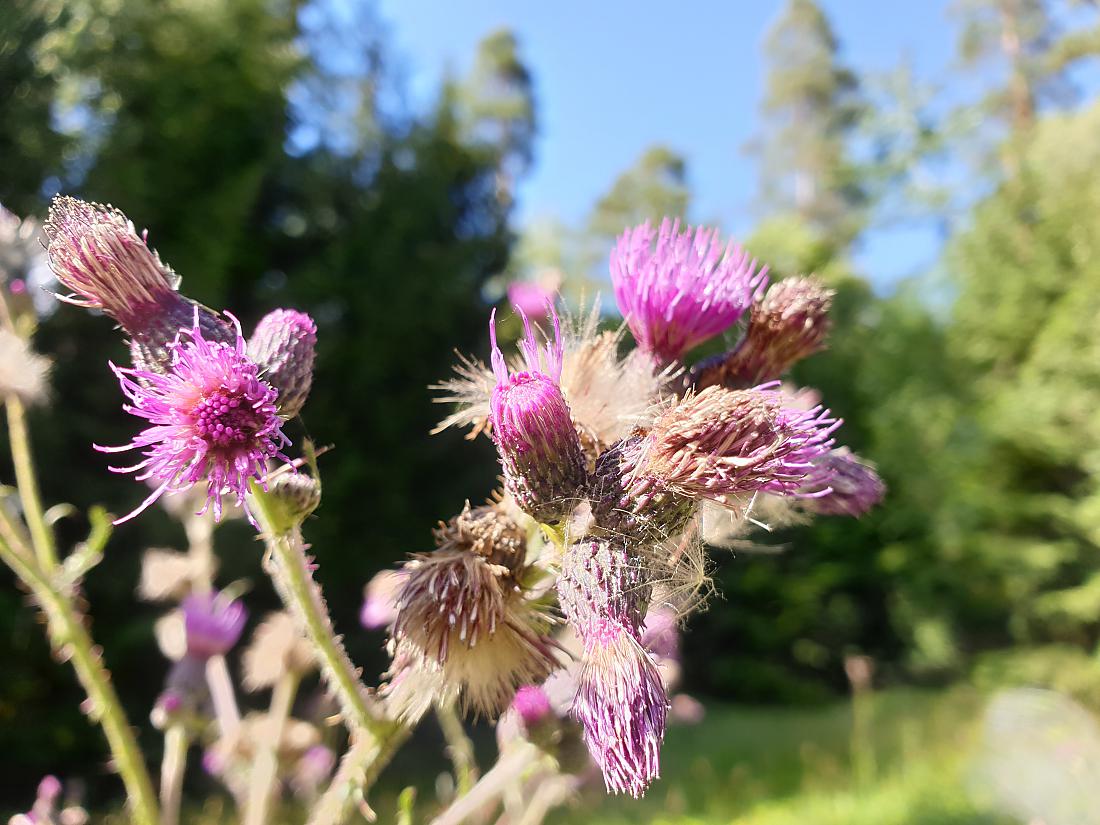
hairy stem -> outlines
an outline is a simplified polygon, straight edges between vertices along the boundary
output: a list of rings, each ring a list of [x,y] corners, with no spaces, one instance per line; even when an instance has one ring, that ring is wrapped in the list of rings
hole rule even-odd
[[[358,804],[361,809],[366,808],[365,795],[394,754],[410,735],[410,727],[397,723],[390,723],[389,728],[381,733],[362,731],[357,737],[354,733],[352,742],[328,788],[313,810],[306,825],[342,825],[350,816],[352,808]]]
[[[278,748],[286,722],[289,717],[299,682],[298,673],[287,672],[278,681],[273,690],[268,716],[269,725],[265,727],[265,738],[259,744],[260,749],[253,763],[246,808],[245,825],[265,825],[268,821],[271,804],[274,798],[278,764]]]
[[[183,781],[187,758],[187,753],[189,742],[186,730],[182,724],[173,724],[166,729],[164,740],[164,752],[161,769],[160,783],[161,825],[179,825]]]
[[[475,757],[473,745],[466,733],[452,700],[436,708],[436,714],[447,744],[447,753],[453,764],[456,783],[456,792],[459,797],[466,795],[477,781],[479,773]]]
[[[31,591],[47,618],[47,628],[53,652],[60,660],[71,660],[75,671],[87,695],[86,709],[89,716],[101,726],[107,739],[115,765],[125,786],[134,821],[138,825],[156,825],[158,818],[157,804],[152,782],[134,736],[102,659],[100,649],[93,642],[87,630],[85,617],[77,607],[70,592],[55,585],[52,579],[41,570],[37,561],[14,551],[6,541],[0,540],[0,556]]]
[[[389,723],[372,708],[360,679],[360,672],[352,663],[340,638],[335,633],[320,587],[313,578],[313,565],[307,557],[300,529],[297,525],[280,525],[277,512],[269,495],[254,486],[252,499],[255,514],[261,525],[267,549],[264,566],[288,610],[314,647],[323,679],[334,693],[341,708],[345,724],[352,733],[364,729],[379,735],[389,727]]]
[[[445,811],[432,821],[430,825],[459,825],[499,798],[510,785],[517,781],[534,765],[545,756],[538,747],[526,742],[517,742],[512,748],[504,752],[495,764],[468,793],[458,799]]]
[[[17,485],[26,521],[29,529],[35,554],[41,569],[49,575],[57,565],[57,557],[53,534],[46,522],[31,454],[29,435],[26,424],[25,409],[21,400],[12,393],[5,398],[8,422],[10,445]]]

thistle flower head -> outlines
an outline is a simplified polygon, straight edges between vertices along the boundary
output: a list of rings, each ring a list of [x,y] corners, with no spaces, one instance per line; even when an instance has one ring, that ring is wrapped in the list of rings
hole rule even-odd
[[[642,493],[655,481],[678,493],[696,499],[709,499],[734,507],[757,491],[783,495],[803,495],[798,491],[814,471],[814,462],[828,452],[833,443],[831,433],[842,423],[819,406],[807,411],[788,406],[783,395],[770,384],[750,390],[731,391],[717,386],[683,398],[655,422],[630,472],[625,486],[630,492]]]
[[[397,597],[404,583],[405,575],[402,571],[384,570],[373,576],[365,588],[364,599],[360,614],[360,622],[364,628],[372,630],[391,626],[397,617]]]
[[[212,504],[216,520],[221,517],[223,493],[235,496],[237,505],[243,504],[251,478],[263,484],[268,458],[288,459],[280,451],[290,441],[282,434],[282,423],[275,406],[277,392],[259,377],[259,368],[247,358],[238,325],[235,345],[205,340],[196,314],[192,328],[171,347],[171,366],[166,374],[112,366],[128,402],[123,408],[151,424],[129,444],[118,447],[96,447],[104,452],[143,450],[144,460],[128,468],[111,468],[116,472],[136,472],[138,480],[154,479],[158,487],[136,510],[116,522],[126,521],[144,510],[165,493],[178,493],[206,480],[207,501],[203,511]]]
[[[288,418],[297,414],[303,406],[311,387],[316,339],[316,325],[309,315],[295,310],[278,309],[269,313],[260,321],[248,343],[248,356],[260,367],[262,378],[279,392],[276,404],[280,414]]]
[[[788,278],[772,285],[764,296],[753,305],[747,330],[741,342],[731,351],[706,360],[692,369],[693,386],[698,390],[715,384],[732,388],[752,387],[763,381],[779,378],[797,362],[823,348],[830,329],[829,310],[835,293],[815,278]]]
[[[578,435],[559,383],[562,370],[563,351],[558,317],[550,306],[554,327],[554,340],[540,349],[528,318],[523,314],[525,337],[519,344],[527,370],[511,374],[496,341],[494,312],[491,318],[492,362],[496,383],[491,395],[489,416],[493,436],[504,472],[505,487],[523,510],[540,522],[556,522],[567,514],[586,480],[586,467]]]
[[[234,646],[240,637],[247,619],[247,610],[240,601],[231,599],[220,593],[207,592],[188,596],[181,604],[185,622],[188,655],[202,660],[215,655],[224,655]]]
[[[767,267],[759,268],[740,247],[731,242],[724,246],[717,230],[688,227],[681,229],[680,223],[666,218],[656,232],[648,222],[624,232],[611,252],[610,269],[617,303],[639,346],[660,361],[669,363],[680,358],[693,347],[724,331],[737,322],[767,281]]]
[[[444,689],[461,693],[465,708],[493,716],[505,708],[519,685],[543,680],[557,665],[545,638],[551,621],[534,602],[529,601],[505,568],[467,550],[445,548],[416,557],[405,565],[406,580],[398,596],[398,614],[391,633],[395,646],[395,662],[402,657],[412,661],[417,667],[440,671]]]
[[[532,730],[553,716],[553,710],[549,698],[544,690],[538,685],[524,685],[517,690],[513,698],[511,706],[516,712],[525,729]]]
[[[584,663],[580,673],[577,693],[572,708],[572,714],[582,726],[584,741],[603,774],[607,791],[614,793],[628,793],[636,798],[642,796],[651,782],[659,777],[659,759],[668,713],[668,698],[657,666],[631,632],[611,621],[601,624],[585,642]]]
[[[862,516],[881,501],[886,491],[885,485],[872,466],[844,448],[831,451],[816,461],[816,471],[802,491],[807,495],[803,506],[812,512],[823,515],[845,515],[853,517]]]
[[[68,197],[58,197],[53,200],[45,227],[50,265],[59,281],[73,293],[60,299],[77,306],[102,309],[121,323],[131,334],[144,328],[149,317],[162,311],[162,307],[184,300],[177,293],[179,279],[147,245],[145,237],[138,235],[132,223],[118,210]]]
[[[401,570],[402,582],[396,598],[397,613],[391,638],[394,648],[394,675],[409,676],[397,672],[399,661],[405,671],[439,671],[438,688],[451,693],[461,693],[465,706],[492,716],[507,706],[517,686],[542,680],[557,666],[545,637],[552,621],[539,605],[528,598],[520,583],[525,569],[526,531],[509,517],[498,503],[473,509],[467,504],[463,512],[436,530],[437,551],[413,557]],[[423,703],[413,703],[414,713]]]

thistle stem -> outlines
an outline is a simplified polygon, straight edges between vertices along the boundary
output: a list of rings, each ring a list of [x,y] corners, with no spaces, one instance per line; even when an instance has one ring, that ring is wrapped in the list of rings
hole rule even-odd
[[[87,695],[86,705],[89,716],[101,726],[107,739],[115,765],[125,786],[135,825],[156,825],[158,818],[157,805],[152,783],[134,736],[102,659],[100,650],[93,642],[86,628],[85,617],[77,608],[70,593],[54,584],[53,580],[41,570],[37,561],[14,551],[6,541],[0,539],[0,556],[31,591],[47,618],[47,628],[53,651],[62,660],[69,659]]]
[[[31,453],[29,435],[27,428],[25,409],[21,400],[11,393],[5,400],[9,433],[10,446],[17,484],[25,519],[29,529],[35,554],[42,570],[49,576],[57,565],[57,557],[53,534],[46,523]]]
[[[436,714],[447,744],[447,753],[453,764],[456,783],[457,797],[465,796],[477,781],[479,773],[474,753],[473,744],[467,735],[455,708],[455,703],[451,701],[437,707]]]
[[[255,758],[250,779],[245,819],[245,825],[266,825],[274,795],[278,764],[277,752],[286,722],[289,717],[300,679],[296,672],[286,672],[274,686],[268,714],[269,726],[265,727],[266,735],[265,740],[260,742],[260,751]]]
[[[265,567],[286,607],[313,645],[324,680],[335,694],[342,711],[345,724],[352,733],[364,729],[381,736],[390,725],[370,707],[360,678],[360,672],[352,663],[340,638],[335,634],[320,587],[312,577],[313,566],[307,557],[300,529],[296,524],[285,527],[281,526],[269,495],[254,485],[252,499],[255,515],[260,523],[267,548]]]
[[[379,735],[364,731],[357,736],[353,734],[352,742],[328,788],[313,809],[307,825],[342,825],[350,814],[352,806],[358,801],[361,808],[365,807],[365,795],[394,754],[410,735],[410,727],[392,722],[387,731]]]
[[[218,724],[223,736],[231,735],[240,726],[240,716],[232,681],[225,657],[221,655],[214,655],[207,660],[205,669],[206,679]]]
[[[520,779],[526,771],[543,757],[544,753],[533,744],[526,742],[517,742],[513,748],[503,753],[496,763],[467,794],[458,798],[451,806],[431,822],[430,825],[459,825],[501,796],[510,785]]]
[[[186,765],[189,742],[186,730],[182,724],[173,724],[166,729],[164,740],[164,753],[162,761],[160,781],[161,825],[178,825],[179,821],[183,781]]]

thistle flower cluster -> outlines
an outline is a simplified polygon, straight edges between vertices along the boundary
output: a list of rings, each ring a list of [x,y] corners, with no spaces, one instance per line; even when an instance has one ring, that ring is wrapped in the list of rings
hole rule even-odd
[[[239,322],[228,312],[225,318],[180,294],[180,280],[119,210],[60,196],[54,200],[45,230],[49,242],[47,254],[56,278],[70,293],[59,298],[68,303],[105,312],[117,321],[130,340],[132,366],[112,366],[127,402],[123,409],[149,423],[128,445],[96,448],[104,452],[142,451],[142,459],[132,466],[111,468],[117,472],[132,472],[155,487],[141,504],[118,522],[133,518],[162,496],[205,485],[207,506],[221,519],[224,495],[238,506],[244,505],[252,482],[265,487],[269,462],[291,462],[283,451],[290,443],[282,429],[284,421],[300,411],[311,385],[316,328],[312,320],[300,311],[276,310],[260,321],[251,340],[246,343]]]
[[[624,357],[618,353],[622,332],[600,333],[591,316],[562,325],[551,308],[552,334],[543,346],[525,313],[519,357],[510,371],[491,320],[491,368],[466,357],[456,369],[457,377],[438,385],[444,401],[459,405],[439,428],[458,425],[492,436],[504,472],[503,502],[543,527],[527,540],[529,571],[512,579],[534,599],[555,598],[577,645],[571,712],[609,791],[640,796],[659,774],[659,753],[669,712],[667,687],[679,664],[644,627],[648,610],[675,619],[693,602],[676,594],[705,587],[702,541],[704,512],[720,507],[739,525],[752,525],[768,501],[823,514],[860,515],[882,496],[883,486],[868,464],[833,446],[840,419],[778,380],[795,362],[824,347],[832,291],[807,277],[767,285],[767,272],[734,243],[723,243],[717,232],[665,220],[656,231],[648,223],[625,232],[612,252],[611,275],[619,308],[639,348]],[[407,640],[419,636],[421,646],[440,667],[435,691],[454,689],[467,652],[452,639],[480,638],[499,627],[501,613],[485,600],[481,576],[464,561],[415,559],[406,565],[395,628],[395,666],[408,661]],[[729,352],[700,365],[682,360],[694,347],[730,329],[747,316],[741,341]],[[555,584],[528,585],[535,568]],[[530,703],[525,692],[513,700],[520,714]],[[446,623],[429,617],[442,604]]]

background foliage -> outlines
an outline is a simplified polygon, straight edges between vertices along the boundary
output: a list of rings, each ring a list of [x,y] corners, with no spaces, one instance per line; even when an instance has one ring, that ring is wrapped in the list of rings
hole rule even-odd
[[[845,421],[844,442],[876,462],[891,491],[884,507],[860,521],[831,520],[780,529],[755,546],[717,557],[718,602],[693,622],[686,640],[687,689],[706,696],[774,703],[818,701],[844,689],[843,657],[869,653],[886,683],[943,682],[962,675],[985,650],[1056,642],[1093,653],[1100,620],[1100,106],[1072,86],[1073,69],[1100,49],[1095,20],[1056,0],[967,0],[957,6],[960,55],[998,66],[977,98],[927,106],[901,73],[894,84],[869,84],[849,65],[823,11],[813,0],[789,0],[764,44],[768,79],[758,142],[761,220],[745,245],[778,275],[817,272],[837,290],[831,349],[801,365],[797,380],[818,389]],[[536,159],[537,78],[511,32],[488,33],[467,76],[447,77],[427,112],[410,112],[397,102],[384,29],[365,5],[339,12],[320,0],[9,0],[0,22],[0,202],[17,213],[40,216],[57,190],[115,204],[136,219],[197,300],[238,312],[247,327],[274,305],[298,305],[319,321],[319,361],[303,428],[336,449],[324,459],[325,503],[309,530],[338,626],[354,629],[362,585],[374,571],[428,545],[433,524],[493,487],[491,445],[428,433],[439,415],[426,386],[446,374],[454,350],[484,352],[487,309],[507,280],[549,268],[564,271],[566,297],[606,284],[603,264],[610,241],[626,223],[692,213],[688,158],[654,145],[610,184],[582,225],[512,225],[515,186]],[[49,501],[101,502],[122,513],[137,499],[131,482],[108,475],[90,443],[123,443],[130,432],[105,362],[126,356],[101,319],[59,311],[43,321],[37,344],[56,360],[53,400],[32,421]],[[46,770],[86,770],[102,757],[98,738],[81,720],[71,676],[51,662],[39,628],[7,573],[0,575],[0,750],[22,756],[0,779],[0,802],[20,795]],[[149,666],[155,611],[135,603],[133,589],[143,548],[183,543],[171,521],[160,515],[126,526],[87,585],[96,631],[134,718],[142,719],[161,683]],[[897,209],[941,219],[949,240],[936,269],[885,294],[873,290],[852,261],[862,233]],[[247,529],[231,524],[220,531],[225,576],[252,578],[254,614],[276,602],[258,574],[259,552]],[[352,631],[347,641],[369,674],[382,668],[380,637]]]

